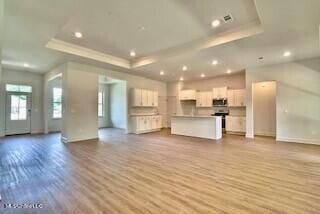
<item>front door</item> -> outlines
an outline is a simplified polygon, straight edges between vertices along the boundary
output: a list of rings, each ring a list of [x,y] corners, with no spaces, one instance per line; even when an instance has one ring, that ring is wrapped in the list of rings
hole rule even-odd
[[[25,134],[30,133],[31,131],[31,118],[30,120],[31,112],[31,93],[15,92],[7,92],[6,95],[6,135]]]

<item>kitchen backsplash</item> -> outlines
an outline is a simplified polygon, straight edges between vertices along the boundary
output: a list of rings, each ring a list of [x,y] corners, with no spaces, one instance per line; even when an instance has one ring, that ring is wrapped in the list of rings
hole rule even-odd
[[[200,115],[209,115],[213,114],[220,109],[223,109],[228,108],[229,110],[229,115],[236,116],[245,116],[246,114],[246,110],[244,107],[238,108],[219,107],[203,108],[196,108],[195,101],[184,101],[182,102],[181,103],[181,114],[185,114],[188,115],[192,114],[192,110],[193,108],[194,113]]]

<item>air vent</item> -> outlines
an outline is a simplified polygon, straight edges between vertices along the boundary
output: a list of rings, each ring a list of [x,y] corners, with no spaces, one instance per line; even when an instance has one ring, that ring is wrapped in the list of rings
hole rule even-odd
[[[229,14],[225,16],[224,15],[223,19],[225,23],[232,22],[233,20],[233,18],[231,14]]]

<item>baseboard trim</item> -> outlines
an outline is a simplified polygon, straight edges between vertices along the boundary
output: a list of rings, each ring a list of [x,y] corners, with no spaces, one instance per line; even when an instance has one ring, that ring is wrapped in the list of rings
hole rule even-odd
[[[320,145],[320,141],[318,140],[313,139],[309,140],[307,139],[291,138],[281,137],[277,137],[276,140],[277,141],[289,142],[294,143],[309,144],[316,145]]]
[[[68,143],[68,139],[65,137],[61,136],[61,141],[64,143]]]
[[[133,133],[135,134],[142,134],[154,132],[161,131],[161,128],[157,129],[154,129],[142,131],[137,131]]]
[[[254,135],[250,134],[246,134],[245,137],[248,138],[249,138],[253,139],[254,137]]]
[[[230,131],[226,131],[226,134],[237,135],[242,136],[246,136],[245,132],[236,132]]]
[[[97,136],[91,136],[93,137],[79,138],[69,138],[61,137],[62,142],[66,143],[77,142],[92,140],[96,140],[100,138]]]

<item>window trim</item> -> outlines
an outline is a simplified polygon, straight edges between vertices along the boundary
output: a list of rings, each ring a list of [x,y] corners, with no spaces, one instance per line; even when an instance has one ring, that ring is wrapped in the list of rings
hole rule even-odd
[[[103,91],[99,91],[98,93],[98,117],[102,118],[105,117],[105,108],[104,110],[105,98],[104,93]],[[100,113],[99,110],[100,105],[101,105],[102,109],[101,107],[102,111],[102,115],[99,114]],[[102,98],[102,102],[100,103],[100,98],[99,100],[100,95],[101,93]]]
[[[57,87],[53,87],[52,92],[52,119],[53,119],[57,120],[62,119],[62,92],[62,88]],[[61,106],[61,116],[59,117],[55,117],[54,114],[54,107],[56,103],[60,104]],[[60,89],[61,91],[61,99],[60,99],[61,101],[59,102],[55,102],[55,98],[54,100],[55,96],[54,91],[56,89]]]

